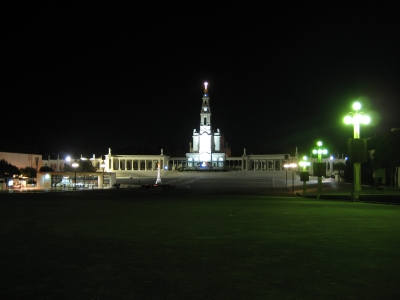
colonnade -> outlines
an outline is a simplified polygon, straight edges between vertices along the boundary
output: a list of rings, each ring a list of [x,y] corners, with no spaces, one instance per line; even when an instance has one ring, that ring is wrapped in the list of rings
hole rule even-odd
[[[227,157],[225,163],[226,167],[233,168],[250,171],[280,171],[285,170],[284,167],[285,162],[291,159],[289,155],[285,154],[279,155],[244,155],[241,157]]]
[[[155,157],[147,157],[145,156],[141,158],[138,156],[129,157],[123,156],[118,157],[114,156],[108,158],[108,165],[106,165],[106,171],[112,172],[113,171],[142,171],[155,170],[158,168],[158,164],[160,164],[160,168],[163,169],[168,165],[169,158],[168,160],[166,157],[160,158],[159,156]]]

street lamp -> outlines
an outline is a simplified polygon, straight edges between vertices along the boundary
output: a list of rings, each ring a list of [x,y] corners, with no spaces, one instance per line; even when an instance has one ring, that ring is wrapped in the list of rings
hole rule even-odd
[[[353,139],[350,150],[351,152],[351,159],[353,162],[353,170],[354,168],[353,177],[353,201],[358,200],[361,192],[361,163],[363,160],[363,154],[366,150],[364,146],[364,142],[360,138],[360,124],[366,124],[370,123],[370,117],[359,111],[361,108],[361,104],[358,102],[354,102],[352,106],[355,112],[349,112],[344,118],[344,122],[347,124],[353,124],[354,132]],[[361,151],[359,154],[357,150]]]
[[[75,169],[75,184],[73,189],[76,190],[77,179],[76,174],[76,169],[79,165],[77,161],[75,160],[72,164],[71,166]]]
[[[306,181],[310,180],[309,179],[309,172],[307,172],[307,167],[311,166],[310,165],[310,162],[307,161],[307,156],[303,156],[303,160],[298,164],[302,167],[302,171],[300,174],[300,178],[303,182],[303,197],[306,193]]]
[[[104,170],[106,166],[105,162],[104,161],[103,159],[100,165],[100,167],[103,171],[103,176],[102,174],[103,178],[102,176],[103,183],[101,184],[104,185]],[[103,188],[103,187],[104,186],[100,187]]]
[[[286,169],[286,181],[285,186],[287,186],[287,169],[289,168],[289,164],[284,164],[284,168]]]
[[[289,167],[292,171],[292,192],[294,192],[294,170],[297,166],[297,164],[293,163],[289,163],[291,164],[285,164],[284,166],[286,170],[286,187],[287,185],[287,171]]]
[[[313,149],[312,153],[318,157],[317,161],[316,168],[314,168],[314,173],[316,170],[316,174],[318,178],[317,197],[319,199],[321,194],[322,188],[322,176],[326,175],[326,167],[324,163],[322,163],[322,155],[326,155],[328,152],[328,150],[322,147],[322,142],[318,140],[317,145],[318,147]]]

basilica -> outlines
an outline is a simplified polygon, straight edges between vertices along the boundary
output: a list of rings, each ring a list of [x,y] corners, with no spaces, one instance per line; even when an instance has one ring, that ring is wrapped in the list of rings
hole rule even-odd
[[[217,172],[222,171],[236,170],[245,171],[259,171],[280,172],[285,171],[284,167],[284,163],[296,159],[288,154],[269,154],[259,155],[247,154],[245,149],[243,149],[243,155],[239,157],[232,157],[230,148],[228,146],[220,129],[214,130],[212,126],[210,98],[207,81],[205,84],[200,109],[200,120],[198,129],[193,129],[192,134],[191,142],[189,142],[189,152],[183,157],[173,157],[166,155],[162,148],[159,155],[125,155],[113,154],[111,148],[108,149],[108,153],[99,157],[93,156],[91,159],[93,165],[99,168],[103,166],[103,171],[108,172],[116,173],[118,177],[127,177],[134,176],[135,173],[149,171],[155,172],[158,165],[164,171],[213,171]],[[61,171],[65,162],[60,159],[56,162],[49,159],[47,162],[49,166],[54,166],[56,170]]]
[[[64,172],[66,166],[72,166],[79,160],[89,160],[98,170],[93,174],[83,174],[83,181],[87,182],[85,178],[96,178],[93,184],[97,186],[103,186],[103,180],[108,177],[108,183],[115,183],[117,178],[130,178],[138,176],[155,176],[161,170],[165,176],[167,172],[173,171],[190,172],[227,172],[238,171],[247,176],[272,176],[283,177],[288,170],[284,167],[292,163],[300,164],[297,149],[294,155],[286,154],[247,154],[244,147],[242,156],[232,157],[230,149],[219,127],[215,131],[212,126],[210,98],[207,81],[205,84],[200,109],[200,120],[198,128],[193,129],[191,140],[188,135],[189,151],[182,157],[172,157],[164,153],[162,148],[159,155],[122,155],[112,153],[112,149],[108,147],[108,153],[97,156],[93,154],[91,158],[79,157],[74,158],[66,157],[45,157],[35,158],[36,169],[46,165],[55,170],[47,175],[38,173],[38,186],[46,187],[55,186],[65,180],[70,180],[73,173],[77,177],[76,173]],[[25,161],[29,161],[31,166],[35,167],[30,154],[18,154],[17,158],[13,156],[12,163],[21,168],[26,167]],[[326,164],[326,174],[333,175],[333,164],[340,162],[345,162],[345,158],[335,158],[331,157],[322,159]],[[311,158],[310,161],[317,160]],[[308,168],[312,175],[312,170]]]
[[[228,147],[225,149],[225,144],[224,137],[218,128],[216,132],[212,130],[211,121],[211,114],[210,99],[207,87],[209,83],[205,82],[205,86],[200,113],[200,121],[199,132],[195,128],[193,131],[193,141],[190,145],[190,153],[186,154],[187,167],[183,169],[190,170],[200,169],[209,170],[211,169],[216,170],[224,170]]]
[[[164,172],[171,171],[213,171],[217,172],[222,171],[227,171],[264,172],[269,175],[280,174],[286,172],[284,164],[294,162],[298,163],[299,159],[297,154],[297,150],[293,157],[289,154],[247,154],[244,148],[242,156],[236,157],[231,157],[231,151],[227,144],[222,133],[218,127],[215,131],[212,126],[211,102],[207,82],[205,82],[203,94],[201,100],[199,119],[199,127],[194,129],[189,143],[189,152],[182,157],[172,157],[165,153],[162,148],[159,155],[127,155],[113,154],[110,147],[107,153],[97,157],[94,153],[92,158],[78,158],[83,160],[88,159],[102,172],[113,173],[118,177],[130,177],[136,174],[155,173],[158,167]],[[57,159],[48,157],[48,159],[43,158],[43,164],[51,167],[57,172],[61,172],[66,164],[71,163],[62,158],[58,157]],[[336,158],[334,161],[327,159],[327,170],[329,174],[333,172],[333,168],[329,167],[340,158]]]

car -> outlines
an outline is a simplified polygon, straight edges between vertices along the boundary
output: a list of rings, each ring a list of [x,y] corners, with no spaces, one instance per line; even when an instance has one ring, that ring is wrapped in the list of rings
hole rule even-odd
[[[146,189],[154,188],[159,189],[167,190],[172,189],[176,186],[172,184],[145,184],[141,186],[141,188]]]
[[[335,178],[335,175],[327,175],[325,176],[323,177],[325,178]]]

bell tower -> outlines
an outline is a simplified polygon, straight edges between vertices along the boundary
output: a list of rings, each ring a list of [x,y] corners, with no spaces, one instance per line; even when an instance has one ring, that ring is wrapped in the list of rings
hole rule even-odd
[[[204,132],[208,133],[206,134],[211,134],[211,120],[210,99],[208,93],[208,84],[206,81],[204,84],[205,87],[203,96],[202,101],[202,105],[200,115],[200,135]]]
[[[224,139],[222,134],[218,128],[216,133],[212,131],[211,120],[210,98],[208,92],[208,83],[204,82],[204,91],[202,99],[202,104],[200,114],[200,127],[198,132],[194,128],[192,137],[194,142],[190,144],[189,149],[190,153],[186,153],[188,168],[193,168],[196,170],[207,170],[213,169],[218,170],[222,170],[224,167],[226,155],[224,145]]]

